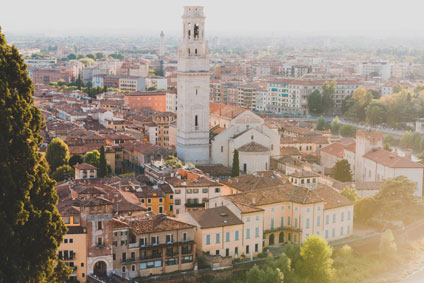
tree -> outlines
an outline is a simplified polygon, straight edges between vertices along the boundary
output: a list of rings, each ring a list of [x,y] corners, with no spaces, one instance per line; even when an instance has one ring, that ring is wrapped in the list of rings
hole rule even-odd
[[[300,268],[301,275],[305,280],[307,282],[313,282],[324,283],[329,282],[333,276],[334,272],[333,266],[333,261],[331,257],[333,250],[324,239],[317,235],[310,235],[306,240],[300,249],[300,257],[301,255]]]
[[[79,164],[83,163],[83,157],[81,155],[77,154],[76,154],[72,156],[71,156],[69,160],[69,166],[74,167],[78,162]]]
[[[340,128],[340,135],[343,137],[355,137],[356,135],[356,127],[355,127],[351,125],[346,125],[348,124],[344,125]]]
[[[85,68],[86,67],[93,65],[95,63],[94,59],[86,57],[79,59],[80,62],[84,64]]]
[[[353,202],[355,202],[359,197],[354,188],[348,187],[347,186],[342,190],[341,195],[342,195]]]
[[[317,126],[316,129],[319,130],[328,130],[330,127],[329,123],[327,122],[321,117],[322,118],[319,118],[317,122]]]
[[[234,177],[239,176],[240,172],[239,155],[238,151],[239,150],[235,149],[233,155],[232,172],[232,177]]]
[[[381,235],[380,242],[380,255],[385,258],[393,258],[397,252],[397,245],[394,239],[393,232],[389,229],[388,229]]]
[[[154,91],[158,89],[155,87],[150,87],[146,90],[149,91]]]
[[[74,60],[78,57],[73,53],[70,54],[66,57],[70,60]]]
[[[97,52],[95,55],[96,60],[103,59],[105,56],[103,52]]]
[[[336,84],[334,80],[330,83],[326,82],[322,85],[323,90],[321,100],[322,109],[323,113],[331,113],[333,109],[334,105],[333,95],[336,93]]]
[[[69,158],[69,152],[67,144],[62,140],[58,138],[54,138],[47,147],[46,154],[46,159],[50,167],[50,171],[53,172],[59,167],[63,165],[68,164]]]
[[[336,162],[336,163],[332,170],[332,177],[337,180],[343,182],[351,182],[352,180],[352,175],[349,162],[345,159],[344,159]]]
[[[56,206],[58,198],[53,180],[47,174],[48,166],[46,161],[38,150],[42,143],[40,132],[43,123],[40,111],[34,106],[32,97],[34,90],[23,59],[16,47],[8,45],[0,29],[0,161],[0,232],[0,282],[63,282],[63,277],[58,278],[58,274],[64,274],[66,279],[69,275],[69,268],[64,267],[60,260],[58,265],[55,260],[57,248],[61,243],[66,230]]]
[[[341,127],[339,118],[337,116],[333,119],[331,127],[330,131],[331,129],[331,134],[334,135],[338,135],[340,130],[340,126]]]
[[[284,276],[277,267],[275,270],[267,266],[265,269],[261,269],[256,265],[254,265],[246,274],[246,282],[249,283],[279,283],[283,282]]]
[[[366,120],[369,124],[374,125],[380,124],[386,121],[386,116],[387,110],[386,106],[383,103],[375,101],[377,102],[373,102],[366,107],[366,111],[365,112],[366,116]]]
[[[81,89],[83,85],[83,80],[82,82],[81,77],[79,73],[77,80],[76,81],[77,89],[80,90],[81,90]]]
[[[99,177],[102,178],[106,176],[107,176],[107,162],[105,156],[105,151],[104,146],[101,146],[100,150],[99,165]]]
[[[308,97],[307,99],[308,103],[308,108],[310,113],[313,114],[322,114],[323,112],[323,110],[321,102],[322,98],[321,94],[318,90],[314,90]]]
[[[73,176],[74,175],[74,171],[73,168],[68,165],[63,165],[59,167],[52,173],[51,177],[58,182],[62,181]]]
[[[365,88],[357,88],[351,96],[346,103],[347,110],[345,114],[348,117],[353,119],[357,121],[364,121],[366,116],[365,114],[365,110],[367,106],[371,103],[372,99],[372,94],[368,92],[367,92]]]
[[[98,168],[99,168],[100,164],[99,165],[100,159],[100,154],[98,150],[94,150],[90,152],[87,152],[84,156],[84,163],[87,163],[92,165]]]

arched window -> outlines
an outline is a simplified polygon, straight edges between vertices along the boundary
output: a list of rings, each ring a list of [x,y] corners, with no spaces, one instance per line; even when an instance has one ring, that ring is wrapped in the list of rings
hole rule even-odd
[[[192,38],[191,37],[191,25],[192,24],[188,23],[188,39]]]
[[[197,49],[196,47],[195,51],[195,55],[197,55],[198,54]]]
[[[194,39],[199,39],[199,26],[200,25],[196,24],[194,26]]]

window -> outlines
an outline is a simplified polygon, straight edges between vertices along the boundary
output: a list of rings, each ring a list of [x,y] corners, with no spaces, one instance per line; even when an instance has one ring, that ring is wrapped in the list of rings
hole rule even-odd
[[[169,210],[172,211],[173,211],[173,205],[171,203],[169,206]]]
[[[290,222],[291,219],[289,215],[287,221],[289,223],[287,223],[290,227],[291,223],[290,225],[291,221]]]
[[[256,221],[259,221],[259,215],[256,216]]]
[[[210,245],[210,235],[206,235],[206,245]]]
[[[297,236],[295,233],[293,239],[294,243],[297,243]]]
[[[166,236],[166,243],[172,243],[173,241],[173,235],[171,234],[167,235]]]
[[[220,188],[215,188],[215,193],[220,193]]]
[[[97,224],[97,230],[102,230],[102,221],[98,221]]]
[[[152,202],[151,198],[148,198],[147,203],[151,203]]]
[[[341,220],[343,223],[344,219],[344,212],[341,212]]]
[[[284,226],[284,216],[282,216],[280,222],[280,227],[283,228]]]
[[[246,245],[246,254],[249,254],[250,253],[249,249],[249,245]]]
[[[239,239],[239,231],[235,231],[235,240],[238,241]]]
[[[163,206],[159,206],[159,213],[162,214],[163,212]]]
[[[227,247],[226,252],[226,257],[230,256],[229,255],[229,249]]]
[[[335,237],[335,228],[333,228],[332,231],[332,237]]]
[[[273,230],[274,230],[274,220],[275,219],[271,218],[271,222],[270,227],[271,225],[270,229]]]
[[[347,220],[351,220],[351,213],[349,210],[347,213]]]
[[[250,217],[247,217],[247,222],[250,222]]]
[[[333,214],[333,223],[336,223],[336,214]]]
[[[147,207],[148,211],[152,211],[152,207],[150,206]]]
[[[255,244],[255,252],[258,252],[259,250],[259,245],[257,244]]]
[[[173,195],[171,195],[173,194],[169,195],[169,199],[172,200],[173,199]]]
[[[317,216],[317,226],[320,226],[320,216]]]
[[[147,239],[145,238],[141,238],[140,237],[139,242],[140,247],[147,245]]]
[[[203,188],[202,191],[202,193],[208,193],[208,188]]]
[[[245,162],[243,165],[243,171],[246,172],[247,172],[247,165]]]
[[[122,255],[122,262],[126,262],[126,252],[123,252]]]
[[[220,243],[220,235],[218,232],[216,235],[216,243]]]
[[[325,230],[325,238],[328,239],[328,230]]]
[[[326,223],[328,226],[329,222],[329,215],[326,215]]]
[[[306,227],[307,229],[310,228],[310,221],[308,217],[306,220]]]
[[[64,223],[66,224],[70,224],[70,217],[64,217],[62,218]]]
[[[195,115],[195,127],[198,127],[198,115]]]
[[[124,273],[126,272],[126,266],[122,266],[121,270],[123,274]]]
[[[259,227],[256,227],[255,230],[255,237],[258,238],[259,238]]]
[[[248,227],[246,230],[246,239],[250,239],[250,230]]]
[[[180,205],[181,204],[181,200],[179,199],[175,199],[175,205]]]
[[[224,148],[225,147],[221,146],[221,152],[223,152]]]
[[[177,189],[176,191],[175,189],[175,194],[180,194],[181,192],[181,190]]]
[[[226,242],[230,242],[230,232],[226,232]]]
[[[187,241],[187,233],[185,232],[184,231],[182,235],[183,237],[183,241]]]
[[[68,239],[64,239],[64,243],[68,243]]]
[[[135,271],[135,265],[132,265],[131,267],[131,271]]]
[[[159,203],[163,203],[163,198],[159,198]]]
[[[294,221],[294,227],[298,227],[298,218],[295,218]]]
[[[340,233],[341,237],[344,233],[344,227],[341,227]]]

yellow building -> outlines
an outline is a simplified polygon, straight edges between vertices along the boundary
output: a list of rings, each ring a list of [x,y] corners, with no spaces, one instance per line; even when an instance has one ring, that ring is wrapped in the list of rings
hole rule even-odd
[[[152,211],[158,214],[165,214],[169,216],[174,215],[174,193],[172,189],[169,184],[158,184],[158,185],[143,187],[137,190],[135,194],[140,201],[140,202],[144,204],[148,211]]]
[[[62,242],[58,249],[58,258],[64,260],[65,264],[73,268],[73,272],[70,276],[69,280],[77,280],[80,282],[86,282],[87,278],[87,233],[86,228],[81,226],[80,222],[79,209],[78,207],[70,206],[61,211],[60,212],[63,220],[68,229],[67,233],[64,237]]]

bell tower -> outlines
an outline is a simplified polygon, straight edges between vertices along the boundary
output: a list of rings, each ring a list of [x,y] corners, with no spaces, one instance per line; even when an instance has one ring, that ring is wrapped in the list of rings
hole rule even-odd
[[[209,85],[210,81],[208,52],[207,47],[207,43],[204,38],[204,28],[205,18],[203,12],[203,7],[199,6],[184,6],[183,25],[183,37],[179,44],[178,57],[177,90],[178,95],[177,106],[177,154],[179,158],[186,162],[191,162],[195,164],[202,164],[209,163]]]

